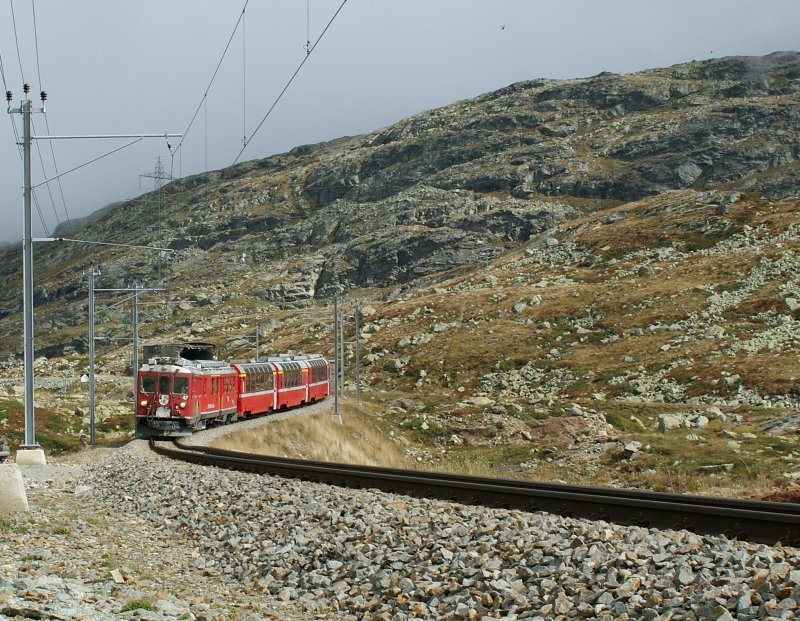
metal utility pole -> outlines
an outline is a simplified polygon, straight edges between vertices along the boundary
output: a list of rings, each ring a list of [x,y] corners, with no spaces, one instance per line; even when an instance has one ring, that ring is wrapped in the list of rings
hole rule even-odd
[[[136,402],[138,382],[138,369],[139,365],[138,352],[138,342],[139,338],[138,323],[138,294],[141,289],[135,281],[132,286],[133,290],[132,307],[132,327],[133,333],[132,337],[133,343],[132,369],[133,383],[132,395],[133,393],[134,413],[136,409]],[[136,419],[135,415],[134,420]]]
[[[361,403],[360,386],[360,303],[357,299],[355,303],[354,318],[355,342],[355,378],[356,398],[358,403]]]
[[[89,442],[90,446],[95,446],[95,374],[94,370],[95,350],[95,329],[94,316],[95,306],[94,302],[95,284],[94,277],[101,274],[92,267],[88,273],[89,279],[89,415],[90,421]]]
[[[132,360],[133,397],[134,421],[136,426],[135,414],[138,379],[138,368],[139,364],[138,349],[139,334],[138,305],[138,293],[148,291],[163,291],[163,289],[156,289],[141,287],[135,281],[129,289],[117,288],[96,289],[94,283],[95,276],[99,276],[100,272],[93,269],[89,271],[89,355],[90,427],[90,444],[95,445],[95,386],[94,377],[95,357],[94,314],[95,310],[94,297],[95,292],[132,292],[132,345],[133,349]]]
[[[25,378],[24,401],[26,423],[25,428],[25,441],[24,448],[37,448],[35,437],[35,422],[33,372],[34,343],[33,338],[33,266],[32,243],[31,206],[32,197],[31,164],[31,127],[32,103],[29,99],[22,102],[21,112],[23,116],[24,186],[24,226],[23,249],[24,329],[24,370]]]
[[[345,397],[344,374],[344,309],[340,310],[339,323],[339,351],[338,353],[340,360],[339,370],[340,374],[340,382],[341,396]]]
[[[260,343],[259,340],[259,326],[257,323],[256,327],[255,340],[255,349],[256,353],[255,360],[257,362],[259,362]]]
[[[335,294],[333,300],[333,358],[334,366],[333,370],[334,390],[334,412],[333,417],[335,422],[341,422],[341,416],[339,412],[339,374],[338,351],[338,294]]]
[[[24,339],[24,397],[25,431],[23,449],[41,453],[41,460],[33,461],[39,465],[44,463],[44,456],[35,440],[35,422],[33,376],[34,341],[33,336],[33,265],[31,207],[33,186],[31,179],[31,146],[33,140],[44,139],[111,138],[136,138],[136,142],[144,138],[156,137],[166,139],[170,137],[182,137],[182,134],[145,134],[89,135],[33,136],[31,132],[31,115],[35,112],[45,113],[46,91],[41,91],[42,108],[34,109],[31,100],[27,98],[31,86],[26,83],[22,86],[26,99],[21,100],[19,108],[12,108],[13,92],[6,91],[7,110],[8,114],[20,114],[23,119],[23,132],[22,136],[23,158],[24,229],[23,240],[23,291]],[[37,186],[50,182],[100,158],[99,157],[37,184]],[[116,149],[104,155],[108,155],[120,149]]]
[[[33,112],[45,112],[44,105],[47,95],[43,90],[41,94],[42,108],[34,110],[31,99],[21,100],[19,108],[11,108],[12,95],[11,91],[6,91],[6,98],[9,114],[21,114],[23,122],[22,140],[24,177],[23,187],[24,205],[23,264],[24,380],[24,404],[25,426],[23,449],[39,449],[35,437],[35,422],[33,372],[34,342],[33,335],[33,263],[31,214],[32,192],[31,167],[32,124],[31,117]],[[27,97],[30,90],[30,85],[26,84],[22,88]]]

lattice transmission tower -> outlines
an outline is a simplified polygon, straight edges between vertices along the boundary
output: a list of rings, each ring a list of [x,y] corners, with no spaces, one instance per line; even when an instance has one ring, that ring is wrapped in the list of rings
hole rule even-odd
[[[165,181],[170,181],[176,178],[166,172],[159,155],[153,172],[139,175],[141,188],[141,178],[149,178],[153,179],[153,191],[148,194],[144,204],[145,209],[153,207],[157,210],[158,217],[152,219],[151,222],[156,224],[152,228],[157,237],[160,226],[158,223],[163,223],[163,219],[166,202],[165,193],[163,189]],[[167,264],[166,253],[162,252],[155,258],[156,276],[159,281],[163,279]]]

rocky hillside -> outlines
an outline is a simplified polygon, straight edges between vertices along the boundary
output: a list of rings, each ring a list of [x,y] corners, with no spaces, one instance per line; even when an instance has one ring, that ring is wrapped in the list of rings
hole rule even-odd
[[[131,241],[173,248],[176,252],[158,256],[66,244],[37,247],[37,307],[55,306],[52,322],[69,327],[85,322],[78,305],[86,298],[82,271],[91,263],[102,265],[106,284],[127,285],[132,281],[169,287],[174,299],[202,291],[238,303],[249,301],[287,306],[328,298],[336,291],[384,287],[457,268],[478,266],[548,229],[585,214],[677,189],[754,191],[773,199],[797,198],[800,54],[778,53],[759,58],[739,57],[693,63],[627,75],[605,74],[571,81],[537,80],[518,83],[480,97],[416,115],[372,134],[295,148],[288,153],[176,181],[163,189],[163,197],[149,195],[105,209],[103,218],[94,218],[72,236],[103,241]],[[17,286],[20,262],[15,251],[5,251],[0,269],[3,333],[12,334],[20,304]],[[15,353],[15,338],[3,343],[5,355]]]
[[[330,351],[330,302],[334,291],[364,302],[362,363],[366,388],[394,391],[403,398],[389,419],[433,442],[481,446],[528,441],[527,436],[572,437],[577,448],[588,419],[627,433],[693,425],[712,406],[743,427],[725,432],[756,434],[754,453],[765,450],[761,414],[790,416],[777,433],[795,434],[773,465],[799,451],[798,421],[783,409],[798,407],[800,284],[798,280],[800,53],[690,63],[628,75],[605,74],[571,81],[534,80],[415,116],[365,136],[347,137],[170,183],[162,192],[108,208],[71,237],[152,245],[173,250],[157,252],[62,243],[36,246],[36,342],[41,376],[56,382],[38,395],[56,410],[74,410],[81,397],[70,384],[86,365],[88,266],[100,266],[99,288],[144,285],[165,290],[142,295],[141,334],[147,340],[209,340],[227,356],[251,356],[257,324],[264,350]],[[107,293],[98,302],[99,354],[109,396],[126,408],[125,366],[129,363],[130,305]],[[21,351],[20,255],[18,249],[1,254],[0,354],[5,361],[0,376],[18,376]],[[548,416],[573,412],[572,402],[582,402],[581,425],[542,423]],[[719,456],[724,462],[735,449],[721,443]],[[539,460],[526,452],[518,461]]]

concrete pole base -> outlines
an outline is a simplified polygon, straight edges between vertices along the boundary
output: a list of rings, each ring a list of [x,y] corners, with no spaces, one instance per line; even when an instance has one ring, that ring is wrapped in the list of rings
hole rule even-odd
[[[333,420],[334,422],[339,424],[343,424],[343,420],[341,415],[333,415]]]
[[[0,513],[22,512],[26,512],[30,511],[21,473],[17,464],[13,463],[11,464],[0,464]]]
[[[43,449],[39,448],[22,448],[17,451],[15,460],[18,465],[25,465],[42,466],[47,464]]]

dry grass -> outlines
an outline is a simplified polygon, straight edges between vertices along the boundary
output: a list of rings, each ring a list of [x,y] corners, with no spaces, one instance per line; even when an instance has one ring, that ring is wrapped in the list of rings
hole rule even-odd
[[[331,415],[322,413],[309,416],[294,417],[263,426],[256,430],[230,434],[217,440],[212,444],[217,448],[277,456],[322,461],[403,468],[410,468],[414,464],[404,456],[402,449],[362,413],[353,406],[343,408],[342,424],[334,422]]]

